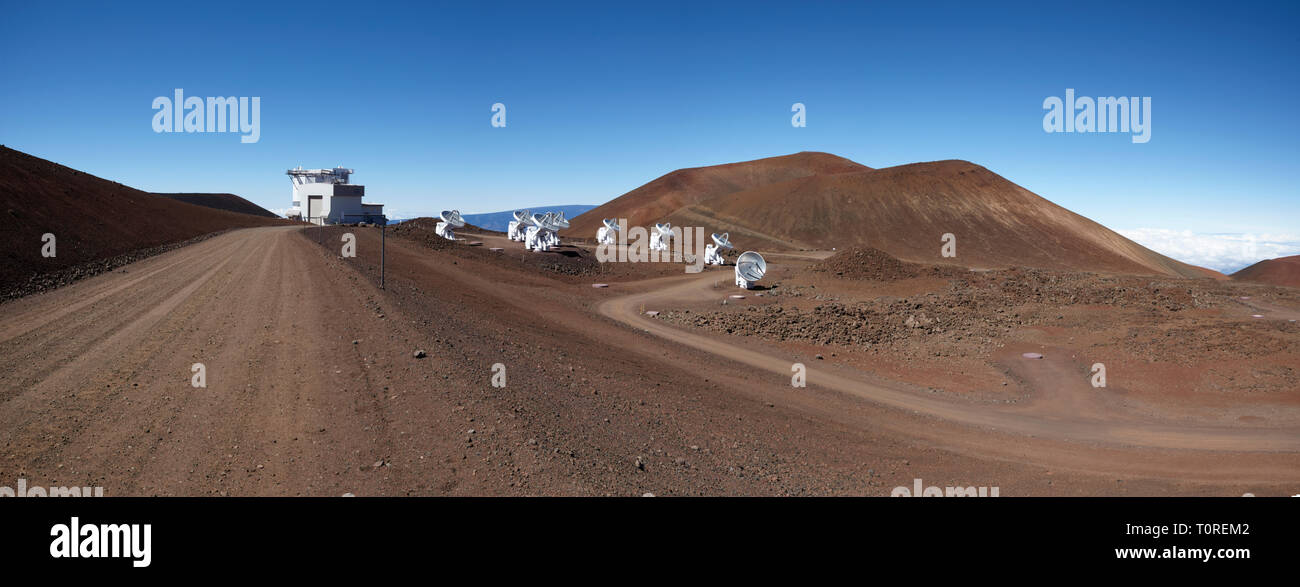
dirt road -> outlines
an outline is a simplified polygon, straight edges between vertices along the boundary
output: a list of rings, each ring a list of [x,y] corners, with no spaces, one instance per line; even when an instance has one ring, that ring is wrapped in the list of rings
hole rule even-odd
[[[385,427],[383,380],[373,374],[399,358],[372,352],[375,342],[397,343],[402,335],[361,304],[375,293],[366,282],[346,280],[340,272],[323,270],[324,256],[291,228],[238,230],[56,291],[7,304],[0,332],[0,427],[6,434],[0,453],[0,475],[11,487],[18,477],[40,485],[92,485],[104,487],[107,495],[301,494],[332,495],[378,491],[384,478],[363,474],[358,467],[379,461],[396,434]],[[192,367],[199,362],[205,367],[206,388],[192,387]]]
[[[1001,487],[1002,495],[1198,495],[1285,494],[1298,479],[1294,434],[1264,429],[1143,428],[1142,423],[1105,424],[1062,412],[1050,402],[1019,410],[966,410],[852,374],[812,365],[809,388],[793,394],[789,385],[789,361],[761,346],[734,349],[637,315],[637,304],[699,295],[720,273],[615,283],[607,290],[553,279],[510,260],[520,245],[489,237],[481,239],[510,248],[499,256],[463,256],[388,238],[388,289],[377,289],[379,230],[355,228],[359,257],[348,260],[297,227],[237,230],[58,290],[3,304],[0,335],[0,486],[102,486],[106,495],[697,495],[883,495],[914,480]],[[509,384],[498,388],[488,382],[498,364],[509,369]],[[206,387],[191,386],[195,363],[205,367]]]

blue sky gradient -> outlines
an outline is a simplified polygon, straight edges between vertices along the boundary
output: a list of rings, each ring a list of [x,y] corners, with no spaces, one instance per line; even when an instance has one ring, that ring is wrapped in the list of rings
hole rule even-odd
[[[469,214],[539,204],[601,203],[673,169],[814,150],[831,152],[874,167],[953,158],[974,161],[1071,210],[1116,229],[1268,234],[1284,240],[1294,236],[1300,205],[1294,175],[1300,156],[1296,104],[1300,63],[1300,3],[964,3],[673,3],[336,3],[8,3],[0,31],[0,143],[145,190],[235,192],[273,210],[289,206],[288,167],[352,166],[372,201],[385,202],[396,216],[456,207]],[[1063,96],[1067,87],[1084,96],[1151,96],[1152,141],[1134,145],[1126,134],[1047,134],[1042,129],[1044,97]],[[243,145],[235,134],[153,133],[151,101],[177,88],[192,96],[260,96],[261,142]],[[507,105],[507,128],[489,125],[495,101]],[[808,126],[792,128],[790,107],[806,103]]]

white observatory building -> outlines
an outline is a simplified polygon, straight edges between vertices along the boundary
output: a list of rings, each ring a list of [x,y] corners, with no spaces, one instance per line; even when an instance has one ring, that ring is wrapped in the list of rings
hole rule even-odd
[[[299,167],[286,171],[293,184],[293,205],[286,215],[292,219],[298,219],[317,224],[333,224],[366,222],[377,223],[383,221],[383,204],[362,202],[365,186],[349,184],[349,176],[355,171],[340,167],[329,169],[305,169]]]

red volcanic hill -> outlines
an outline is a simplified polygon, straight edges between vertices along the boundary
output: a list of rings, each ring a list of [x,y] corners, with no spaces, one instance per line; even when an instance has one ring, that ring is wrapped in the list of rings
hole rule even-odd
[[[807,152],[726,165],[676,170],[572,220],[567,236],[593,237],[603,218],[628,218],[632,225],[648,226],[665,220],[680,226],[704,226],[707,232],[729,232],[737,249],[822,249],[860,247],[878,249],[902,260],[927,263],[946,263],[982,268],[1021,266],[1056,269],[1212,278],[1216,273],[1162,256],[1090,220],[1061,207],[976,164],[957,160],[917,163],[876,170],[827,153]],[[956,235],[956,258],[943,258],[940,254],[944,233]]]
[[[111,268],[112,264],[106,260],[232,228],[281,224],[287,221],[201,206],[145,192],[11,149],[0,146],[0,267],[0,298],[32,292],[22,284],[39,280],[43,276],[77,268],[76,278]],[[56,256],[49,259],[41,255],[44,233],[55,234]],[[90,262],[98,267],[82,270]]]
[[[1232,279],[1267,284],[1294,287],[1300,287],[1300,255],[1296,255],[1261,261],[1232,274]]]
[[[155,193],[152,195],[164,197],[174,200],[211,208],[270,218],[281,218],[281,216],[235,194],[223,193]]]
[[[758,187],[819,174],[831,174],[871,170],[850,160],[824,153],[803,152],[798,154],[713,166],[683,169],[668,173],[609,202],[572,219],[566,235],[585,237],[593,237],[603,218],[626,218],[632,226],[647,226],[659,222],[684,209],[707,205],[731,194]]]

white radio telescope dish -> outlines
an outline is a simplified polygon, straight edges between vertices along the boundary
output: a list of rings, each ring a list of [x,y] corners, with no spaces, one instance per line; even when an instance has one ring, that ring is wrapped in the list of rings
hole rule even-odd
[[[556,214],[553,220],[556,227],[562,229],[570,227],[570,223],[564,216],[564,212],[559,210]]]
[[[712,236],[713,243],[705,246],[705,263],[713,265],[726,265],[725,258],[721,255],[720,250],[734,248],[729,241],[729,233],[725,233],[721,234],[713,233]]]
[[[442,221],[438,222],[435,228],[435,233],[449,240],[455,240],[453,228],[463,227],[465,224],[458,210],[452,210],[448,211],[441,211],[440,216]]]
[[[514,219],[508,223],[508,228],[507,235],[510,240],[515,241],[525,241],[525,231],[530,223],[531,210],[520,210],[513,212]]]
[[[526,248],[536,251],[547,251],[550,247],[560,244],[556,233],[561,227],[557,225],[555,213],[549,212],[544,215],[533,214],[531,220],[533,225],[526,230]]]
[[[603,225],[597,229],[597,240],[598,244],[617,244],[617,234],[620,230],[616,219],[610,218],[606,218],[601,220]]]
[[[655,224],[651,232],[649,249],[663,251],[669,250],[668,242],[673,236],[671,223],[666,222],[661,224]]]
[[[555,212],[548,212],[540,217],[539,225],[549,231],[553,231],[558,229],[555,218]]]
[[[457,210],[452,210],[448,211],[441,211],[440,216],[443,221],[456,228],[463,227],[465,223],[462,218],[460,212]]]
[[[748,251],[741,254],[737,260],[735,268],[736,284],[743,289],[749,289],[766,274],[766,262],[758,252]]]

